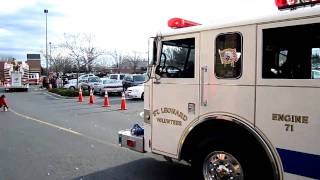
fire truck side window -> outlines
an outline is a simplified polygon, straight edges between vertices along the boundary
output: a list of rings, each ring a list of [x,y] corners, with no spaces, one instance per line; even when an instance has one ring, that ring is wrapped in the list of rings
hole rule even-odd
[[[315,24],[311,24],[277,28],[267,29],[263,30],[263,61],[262,76],[263,78],[278,79],[320,79],[320,22]]]
[[[215,44],[216,44],[215,55],[215,74],[217,78],[240,78],[242,71],[242,37],[240,33],[229,33],[225,34],[221,34],[217,36]]]
[[[157,68],[156,71],[157,74],[164,78],[194,78],[194,74],[195,54],[195,38],[188,38],[186,39],[180,39],[176,40],[164,41],[162,43],[162,50],[160,64]]]

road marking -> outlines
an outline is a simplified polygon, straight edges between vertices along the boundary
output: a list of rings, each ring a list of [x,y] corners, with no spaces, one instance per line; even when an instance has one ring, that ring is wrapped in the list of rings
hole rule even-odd
[[[8,110],[19,116],[33,121],[37,122],[41,124],[45,124],[45,125],[56,128],[60,130],[61,130],[74,134],[79,135],[83,135],[80,133],[75,131],[62,127],[58,126],[54,124],[42,121],[32,117],[30,117],[26,115],[21,114],[17,112],[12,109],[10,109]]]
[[[61,98],[58,98],[52,95],[47,93],[42,93],[47,96],[55,99],[55,100],[59,100]]]
[[[46,125],[57,129],[62,130],[66,132],[80,136],[97,142],[102,144],[114,147],[120,147],[116,144],[111,143],[92,137],[88,136],[76,131],[59,126],[51,123],[45,122],[35,118],[22,114],[19,113],[10,108],[9,110],[18,116],[34,121],[38,123]]]

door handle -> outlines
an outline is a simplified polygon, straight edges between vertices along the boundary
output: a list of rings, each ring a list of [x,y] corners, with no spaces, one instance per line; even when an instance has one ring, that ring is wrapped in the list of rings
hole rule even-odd
[[[201,82],[200,89],[201,93],[200,95],[201,101],[201,105],[203,106],[207,106],[207,100],[204,100],[204,76],[206,71],[207,73],[208,67],[206,66],[202,66],[201,69],[201,80],[200,84]]]

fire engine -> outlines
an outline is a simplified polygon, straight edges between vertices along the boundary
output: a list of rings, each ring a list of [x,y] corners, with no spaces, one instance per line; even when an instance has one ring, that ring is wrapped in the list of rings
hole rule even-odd
[[[29,87],[29,82],[28,78],[29,74],[29,65],[24,62],[13,61],[11,62],[5,62],[4,65],[4,77],[5,81],[4,86],[5,84],[5,90],[8,91],[15,89],[22,89],[27,91]]]
[[[164,156],[168,159],[182,160],[190,164],[198,179],[214,180],[227,179],[261,179],[272,180],[285,179],[289,180],[300,179],[320,179],[320,77],[316,75],[320,68],[320,6],[316,6],[320,1],[276,0],[276,4],[281,11],[275,16],[246,21],[206,26],[187,20],[176,18],[169,21],[168,25],[177,29],[172,32],[159,34],[153,39],[151,64],[149,70],[150,81],[145,82],[144,119],[143,127],[136,125],[131,129],[118,131],[119,145],[139,152],[149,152]]]

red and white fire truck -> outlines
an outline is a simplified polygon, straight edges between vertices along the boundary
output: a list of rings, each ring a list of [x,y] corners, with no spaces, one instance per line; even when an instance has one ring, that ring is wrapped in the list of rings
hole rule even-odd
[[[189,163],[201,179],[211,180],[230,179],[256,179],[277,180],[320,179],[320,77],[316,75],[320,68],[320,6],[315,6],[320,0],[276,0],[276,4],[281,11],[277,15],[260,19],[232,23],[218,24],[207,26],[177,18],[169,21],[169,27],[180,28],[173,32],[163,33],[153,38],[153,57],[149,72],[150,79],[145,83],[144,116],[143,129],[136,124],[133,129],[119,131],[119,145],[140,152],[149,152]]]
[[[16,89],[22,89],[28,91],[29,86],[29,82],[28,78],[29,74],[29,66],[25,62],[19,61],[21,62],[15,61],[11,61],[13,62],[5,62],[4,65],[4,82],[5,90],[8,91]]]

